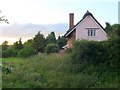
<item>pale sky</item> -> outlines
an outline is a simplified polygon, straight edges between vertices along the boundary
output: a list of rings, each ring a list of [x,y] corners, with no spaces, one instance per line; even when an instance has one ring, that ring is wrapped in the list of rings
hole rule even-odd
[[[59,34],[63,34],[67,31],[68,27],[68,25],[67,27],[69,20],[68,22],[69,17],[68,16],[70,12],[74,13],[75,23],[75,24],[82,19],[83,16],[86,12],[88,10],[92,13],[95,18],[100,22],[103,27],[105,27],[105,22],[110,22],[108,23],[113,24],[118,23],[118,1],[120,0],[0,0],[0,9],[2,12],[0,15],[5,15],[7,19],[8,19],[10,24],[8,26],[6,23],[2,22],[0,22],[0,30],[1,34],[0,39],[0,44],[6,39],[10,39],[11,42],[12,42],[12,38],[13,39],[22,37],[23,38],[32,38],[40,29],[41,33],[42,33],[46,35],[52,31],[54,31],[57,35]],[[63,30],[60,31],[59,27],[60,27],[61,24],[61,26]],[[35,27],[36,28],[33,28],[32,25]],[[22,33],[21,35],[21,32],[25,34],[23,35]],[[34,34],[29,34],[31,32]],[[28,35],[28,37],[24,36],[27,35]],[[43,32],[43,28],[45,28],[44,30]],[[37,24],[38,26],[35,25]],[[18,35],[19,34],[20,32],[20,35]],[[58,26],[56,26],[57,24]],[[24,29],[23,27],[24,25]],[[17,38],[17,34],[18,36]],[[28,26],[25,26],[26,25]],[[47,27],[48,26],[50,27]],[[32,29],[31,28],[32,26]],[[13,30],[14,29],[16,30]],[[10,33],[7,33],[8,32]],[[16,35],[16,38],[15,36]]]

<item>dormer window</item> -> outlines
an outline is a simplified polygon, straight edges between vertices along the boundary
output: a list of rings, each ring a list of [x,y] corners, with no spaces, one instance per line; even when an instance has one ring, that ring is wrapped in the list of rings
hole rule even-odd
[[[87,35],[90,36],[96,36],[96,29],[87,29]]]

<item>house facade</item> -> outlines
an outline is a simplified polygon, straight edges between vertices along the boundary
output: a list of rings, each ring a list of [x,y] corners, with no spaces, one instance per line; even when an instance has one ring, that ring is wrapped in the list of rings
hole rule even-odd
[[[71,48],[73,44],[74,41],[77,40],[87,40],[100,41],[107,40],[107,34],[104,30],[104,29],[101,25],[88,10],[83,17],[82,20],[80,20],[75,26],[74,23],[74,14],[72,13],[69,14],[69,29],[66,33],[65,36],[67,39],[67,48]]]

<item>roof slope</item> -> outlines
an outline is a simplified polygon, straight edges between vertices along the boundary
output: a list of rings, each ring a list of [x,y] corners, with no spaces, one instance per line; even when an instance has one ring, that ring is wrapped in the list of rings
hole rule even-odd
[[[87,9],[87,11],[84,15],[82,19],[75,25],[74,26],[73,28],[69,29],[68,30],[64,36],[66,37],[70,35],[74,30],[73,29],[84,19],[88,16],[90,16],[97,22],[100,27],[104,30],[104,29],[100,23],[96,20],[92,14],[93,13],[90,13]]]

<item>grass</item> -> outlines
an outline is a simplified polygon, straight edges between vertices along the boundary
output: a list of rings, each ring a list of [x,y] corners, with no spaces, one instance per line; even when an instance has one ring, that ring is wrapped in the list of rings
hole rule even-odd
[[[34,56],[27,58],[6,58],[2,60],[3,62],[3,72],[2,76],[3,82],[3,88],[117,88],[118,86],[118,78],[116,74],[116,73],[106,71],[102,72],[99,71],[102,71],[104,67],[102,66],[96,66],[98,67],[91,66],[87,66],[84,64],[71,64],[70,61],[71,59],[69,54],[59,55],[61,54],[41,54],[39,55]],[[7,69],[8,67],[8,71]],[[11,67],[13,68],[10,68]]]
[[[20,60],[22,59],[20,58],[15,57],[11,57],[9,58],[2,58],[2,61],[15,61],[19,59]]]

